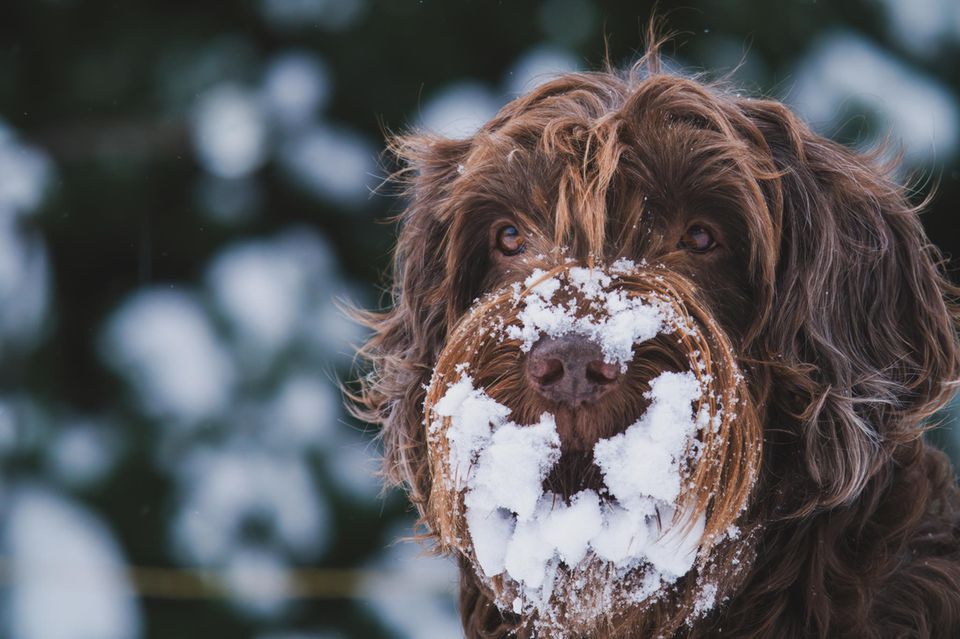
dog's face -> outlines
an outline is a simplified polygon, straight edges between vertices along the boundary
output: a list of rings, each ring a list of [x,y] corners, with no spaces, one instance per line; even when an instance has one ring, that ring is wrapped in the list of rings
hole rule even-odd
[[[668,632],[732,595],[758,559],[753,548],[765,522],[849,503],[862,492],[894,446],[918,436],[917,424],[944,400],[944,382],[956,376],[953,319],[932,254],[899,190],[865,160],[812,134],[778,103],[743,100],[686,79],[655,73],[566,75],[513,102],[468,141],[408,136],[394,146],[413,172],[397,254],[394,309],[370,320],[377,332],[365,351],[377,366],[363,390],[364,418],[383,423],[388,474],[406,484],[424,522],[443,548],[461,555],[506,618],[549,635],[587,633],[629,622]]]
[[[518,612],[536,612],[541,632],[546,622],[565,629],[588,628],[597,615],[644,602],[715,557],[721,540],[724,559],[734,559],[727,534],[745,507],[762,448],[755,403],[739,371],[736,354],[751,324],[759,295],[750,247],[771,243],[773,228],[758,183],[764,168],[745,161],[741,143],[672,117],[607,118],[586,128],[580,114],[567,115],[549,100],[505,120],[494,135],[478,135],[449,187],[446,268],[449,275],[448,334],[438,354],[424,407],[432,478],[429,516],[443,543],[470,557],[479,576],[496,592],[499,606]],[[714,584],[702,579],[684,593],[693,607]]]

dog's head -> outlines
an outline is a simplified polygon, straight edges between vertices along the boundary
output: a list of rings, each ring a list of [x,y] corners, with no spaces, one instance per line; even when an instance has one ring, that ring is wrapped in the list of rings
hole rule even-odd
[[[693,80],[660,72],[654,51],[630,71],[565,75],[515,100],[468,140],[412,135],[393,140],[409,189],[395,259],[393,307],[368,318],[375,332],[363,352],[375,365],[362,391],[360,415],[383,426],[386,474],[406,487],[428,530],[443,547],[465,558],[506,617],[549,633],[561,628],[576,633],[645,616],[663,631],[704,612],[733,591],[755,559],[753,543],[764,524],[849,505],[863,493],[899,447],[919,439],[922,422],[944,402],[958,369],[952,292],[901,188],[870,159],[815,135],[779,102],[748,99]]]

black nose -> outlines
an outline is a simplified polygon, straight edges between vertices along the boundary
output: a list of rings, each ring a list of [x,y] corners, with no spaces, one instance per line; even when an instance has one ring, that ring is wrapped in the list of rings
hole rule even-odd
[[[528,381],[537,392],[548,400],[577,407],[594,402],[614,388],[619,378],[619,365],[604,362],[602,350],[598,344],[582,336],[571,335],[558,338],[543,337],[534,344],[527,356],[526,373]]]

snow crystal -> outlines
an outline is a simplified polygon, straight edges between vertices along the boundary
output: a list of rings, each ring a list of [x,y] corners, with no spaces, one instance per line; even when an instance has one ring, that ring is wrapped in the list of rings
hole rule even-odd
[[[609,290],[612,280],[611,276],[603,270],[574,267],[568,269],[562,276],[548,277],[544,271],[537,269],[525,280],[526,295],[522,295],[518,289],[514,289],[514,300],[524,305],[518,315],[519,324],[507,327],[506,336],[522,341],[521,350],[527,352],[542,335],[554,337],[572,333],[586,336],[600,344],[606,362],[619,364],[623,373],[631,359],[634,345],[648,340],[663,332],[672,332],[677,322],[676,314],[666,302],[634,296],[616,288]],[[628,274],[636,267],[628,260],[620,260],[614,264],[616,275]],[[578,312],[577,296],[584,298],[594,312],[585,314]],[[565,304],[556,298],[558,293],[570,293],[572,298]]]
[[[694,604],[694,615],[702,615],[709,611],[714,607],[718,590],[715,584],[704,584]]]
[[[587,297],[593,299],[599,298],[603,293],[605,288],[609,286],[611,281],[611,277],[601,270],[578,267],[574,267],[567,270],[567,278],[571,284],[577,288]]]

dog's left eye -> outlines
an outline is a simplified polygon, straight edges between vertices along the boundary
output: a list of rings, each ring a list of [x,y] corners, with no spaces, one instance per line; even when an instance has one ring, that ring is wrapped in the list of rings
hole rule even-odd
[[[525,245],[525,239],[518,229],[512,225],[506,225],[497,230],[496,244],[499,251],[508,257],[523,252]]]
[[[716,242],[710,232],[704,227],[698,225],[694,225],[688,228],[678,243],[677,248],[690,251],[696,253],[704,253],[712,249],[716,246]]]

